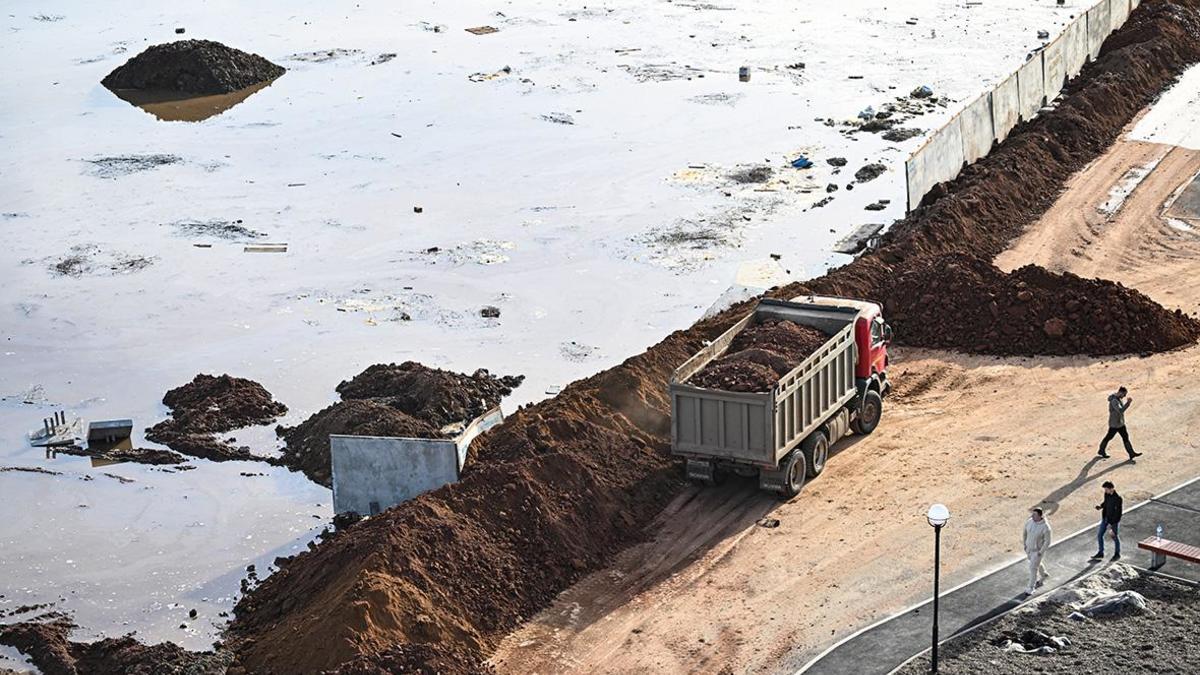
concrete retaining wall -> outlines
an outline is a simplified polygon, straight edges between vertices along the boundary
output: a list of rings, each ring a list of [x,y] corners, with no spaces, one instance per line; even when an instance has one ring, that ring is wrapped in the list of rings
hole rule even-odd
[[[1132,10],[1140,4],[1140,0],[1102,0],[1066,27],[1063,32],[991,91],[969,103],[960,114],[930,136],[926,144],[911,155],[906,164],[908,210],[914,209],[935,184],[956,178],[965,162],[973,162],[986,155],[995,141],[1003,141],[1020,120],[1029,121],[1047,103],[1059,95],[1066,80],[1077,75],[1089,58],[1095,59],[1103,42],[1111,32],[1123,25]]]
[[[1045,102],[1044,76],[1043,69],[1043,54],[1039,51],[1017,71],[1020,116],[1022,121],[1030,121],[1043,106]]]
[[[989,152],[996,137],[993,127],[992,108],[992,94],[985,94],[968,105],[959,116],[963,150],[963,157],[966,163],[972,163],[984,156]]]

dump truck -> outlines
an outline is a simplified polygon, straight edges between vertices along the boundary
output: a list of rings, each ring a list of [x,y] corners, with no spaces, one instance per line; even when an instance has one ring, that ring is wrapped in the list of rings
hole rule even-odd
[[[675,370],[670,380],[672,453],[685,459],[688,479],[712,485],[723,471],[758,477],[760,487],[789,499],[799,493],[806,481],[823,473],[831,445],[852,431],[863,436],[872,433],[882,418],[883,400],[889,389],[887,348],[893,336],[878,303],[826,296],[803,296],[790,300],[762,299],[753,311]],[[736,336],[747,327],[769,320],[786,320],[814,328],[830,336],[822,346],[777,381],[770,391],[758,393],[716,390],[689,384],[689,379],[726,353]]]

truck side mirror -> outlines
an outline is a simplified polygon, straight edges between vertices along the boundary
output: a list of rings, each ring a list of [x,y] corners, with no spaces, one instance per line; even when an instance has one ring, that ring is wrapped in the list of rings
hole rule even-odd
[[[883,332],[884,338],[885,343],[891,343],[893,339],[893,331],[890,325],[885,323]]]

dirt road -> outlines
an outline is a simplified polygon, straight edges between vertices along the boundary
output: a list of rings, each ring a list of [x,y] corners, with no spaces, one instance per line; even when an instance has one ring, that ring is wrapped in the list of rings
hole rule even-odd
[[[508,638],[491,660],[501,672],[787,672],[850,632],[925,597],[929,593],[932,537],[922,515],[931,502],[946,502],[954,515],[943,539],[943,583],[951,586],[1016,557],[1027,508],[1043,503],[1057,532],[1067,534],[1093,522],[1102,480],[1114,480],[1130,504],[1178,484],[1200,472],[1200,443],[1189,430],[1200,424],[1200,390],[1192,383],[1200,368],[1200,346],[1145,358],[992,358],[913,350],[900,352],[893,372],[899,391],[886,403],[885,421],[872,436],[841,443],[822,477],[791,502],[779,503],[742,482],[680,496],[665,513],[655,539],[625,552],[610,569],[593,575],[562,594],[555,604]],[[1120,140],[1109,152],[1073,178],[1058,203],[996,262],[1008,270],[1030,261],[1086,276],[1099,276],[1133,286],[1163,304],[1191,313],[1200,308],[1200,276],[1193,272],[1200,250],[1200,234],[1178,230],[1159,218],[1162,202],[1200,170],[1200,152]],[[1132,439],[1145,456],[1136,464],[1123,462],[1120,447],[1109,448],[1115,459],[1095,459],[1095,447],[1106,426],[1106,394],[1121,383],[1129,387],[1135,402],[1127,415]],[[1111,216],[1097,211],[1126,172],[1162,158]],[[754,524],[766,514],[781,521],[775,529]]]

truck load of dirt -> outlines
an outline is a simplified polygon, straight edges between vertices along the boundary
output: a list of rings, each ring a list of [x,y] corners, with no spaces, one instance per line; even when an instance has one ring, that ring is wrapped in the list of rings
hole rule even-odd
[[[228,93],[277,78],[284,74],[285,69],[256,54],[251,54],[210,40],[185,40],[151,46],[111,72],[102,81],[103,85],[112,90],[134,89],[177,93],[196,96]]]
[[[712,389],[737,392],[769,392],[781,377],[788,373],[821,347],[829,338],[821,331],[786,320],[769,320],[748,327],[739,332],[724,355],[710,363],[688,381],[692,385]]]
[[[389,405],[414,417],[438,427],[473,419],[495,406],[523,382],[524,376],[493,376],[485,369],[478,369],[472,375],[431,368],[412,360],[399,364],[374,364],[350,380],[341,382],[335,389],[344,400],[379,398],[387,398]]]
[[[230,659],[228,654],[188,651],[172,643],[146,645],[127,635],[120,638],[107,638],[88,643],[70,641],[70,633],[75,627],[72,621],[62,613],[51,613],[30,621],[0,626],[0,643],[15,648],[28,656],[39,671],[48,675],[148,675],[162,673],[187,673],[191,675],[219,675],[225,673]]]
[[[312,480],[327,487],[331,486],[330,434],[368,436],[388,436],[418,438],[435,438],[442,437],[437,426],[412,416],[380,399],[365,399],[338,402],[316,413],[297,426],[288,428],[278,427],[277,434],[287,443],[281,462],[292,469],[302,472]]]
[[[996,355],[1105,355],[1164,351],[1194,342],[1200,334],[1200,323],[1177,310],[1169,311],[1137,291],[1109,281],[1081,278],[1070,273],[1056,274],[1031,265],[1007,274],[985,260],[954,254],[916,260],[896,267],[889,287],[877,290],[900,343]]]
[[[670,427],[667,382],[674,369],[748,312],[751,305],[742,304],[678,332],[619,365],[571,385],[555,398],[524,408],[480,438],[476,458],[459,483],[430,492],[338,533],[289,561],[241,600],[227,638],[241,665],[253,672],[316,672],[402,645],[429,645],[441,653],[481,658],[518,624],[540,610],[572,582],[604,565],[616,552],[646,536],[644,528],[683,485],[679,465],[668,456]],[[958,184],[904,222],[883,254],[867,256],[810,285],[883,289],[891,263],[904,259],[974,248],[992,256],[1051,204],[1072,169],[1059,170],[1100,152],[1131,116],[1185,66],[1200,59],[1200,17],[1195,0],[1164,0],[1140,5],[1125,28],[1109,37],[1099,61],[1087,67],[1058,108],[1015,130],[984,170],[991,172]],[[1066,142],[1076,150],[1068,157],[1046,156],[1041,147],[1057,154]],[[772,297],[793,297],[802,286],[773,290]],[[1076,119],[1089,107],[1097,107],[1089,121]],[[1093,140],[1079,140],[1080,130],[1090,129]],[[1039,163],[1053,160],[1054,170],[1043,172]],[[1003,149],[1020,146],[1029,155]]]
[[[287,412],[286,406],[274,400],[269,392],[258,383],[251,380],[224,375],[218,376],[198,374],[191,382],[171,390],[164,395],[163,402],[171,411],[171,417],[146,430],[146,439],[163,444],[177,452],[214,461],[263,459],[252,454],[248,448],[235,446],[227,440],[221,439],[216,435],[244,427],[267,424]]]

